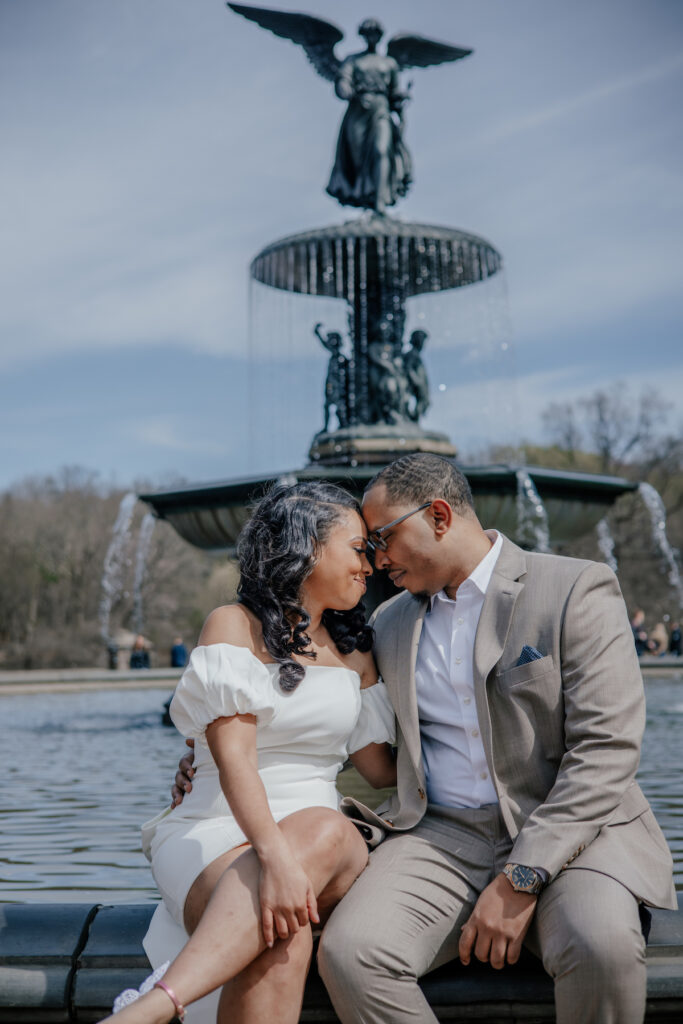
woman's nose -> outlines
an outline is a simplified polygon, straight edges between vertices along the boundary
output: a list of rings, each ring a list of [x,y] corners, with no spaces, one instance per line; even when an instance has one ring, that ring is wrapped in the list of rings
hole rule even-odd
[[[362,571],[364,575],[369,576],[373,574],[373,567],[366,553],[363,553],[362,558]]]

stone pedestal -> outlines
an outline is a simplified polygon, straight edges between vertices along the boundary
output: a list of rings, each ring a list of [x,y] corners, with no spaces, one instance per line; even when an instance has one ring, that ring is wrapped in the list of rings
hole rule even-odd
[[[458,452],[446,434],[426,431],[415,424],[408,422],[394,425],[380,424],[351,427],[331,432],[320,431],[313,439],[309,454],[311,465],[334,466],[383,465],[401,455],[417,452],[427,452],[453,459]]]

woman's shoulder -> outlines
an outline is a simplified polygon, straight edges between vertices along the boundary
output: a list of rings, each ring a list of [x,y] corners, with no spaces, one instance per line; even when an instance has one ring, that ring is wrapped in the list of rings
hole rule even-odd
[[[225,643],[238,647],[245,647],[258,656],[263,651],[263,641],[261,624],[257,617],[243,605],[239,604],[219,606],[208,615],[203,627],[197,645],[206,646],[221,643]]]
[[[361,681],[361,690],[377,682],[378,674],[373,655],[371,651],[363,652],[355,650],[343,658],[346,666],[359,674]]]

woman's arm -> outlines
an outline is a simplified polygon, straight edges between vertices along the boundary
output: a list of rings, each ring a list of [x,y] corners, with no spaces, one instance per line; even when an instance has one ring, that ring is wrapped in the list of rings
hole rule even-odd
[[[386,743],[380,744],[370,744],[350,755],[350,760],[359,773],[376,789],[395,786],[397,781],[396,761],[393,749]]]
[[[264,787],[257,770],[256,731],[256,716],[239,714],[228,718],[218,718],[207,727],[206,739],[218,769],[221,786],[235,818],[257,854],[262,868],[260,895],[263,935],[268,946],[272,947],[275,937],[286,938],[311,921],[319,922],[315,895],[310,880],[299,864],[271,814]]]
[[[393,748],[387,743],[371,743],[350,754],[350,759],[354,767],[370,784],[374,788],[382,788],[395,786],[397,779],[395,754]],[[372,652],[354,652],[354,669],[359,672],[361,679],[361,692],[378,683],[378,676]]]

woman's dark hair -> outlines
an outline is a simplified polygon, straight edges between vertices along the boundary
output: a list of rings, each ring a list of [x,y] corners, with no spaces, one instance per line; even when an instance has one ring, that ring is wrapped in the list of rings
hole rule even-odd
[[[304,676],[305,667],[293,660],[293,655],[316,658],[315,652],[308,650],[311,640],[306,631],[311,619],[301,604],[301,586],[313,570],[321,547],[347,509],[360,513],[360,506],[350,494],[333,484],[313,481],[291,485],[277,484],[258,502],[238,541],[240,580],[237,591],[239,601],[257,616],[262,625],[264,642],[269,653],[280,664],[279,681],[283,691],[293,691]],[[373,632],[365,622],[363,605],[360,601],[354,609],[342,611],[329,609],[324,612],[322,620],[339,652],[346,655],[356,649],[366,651],[371,649]]]

